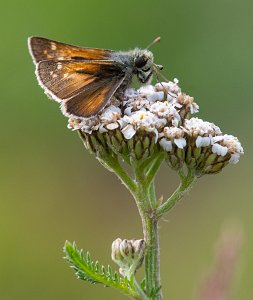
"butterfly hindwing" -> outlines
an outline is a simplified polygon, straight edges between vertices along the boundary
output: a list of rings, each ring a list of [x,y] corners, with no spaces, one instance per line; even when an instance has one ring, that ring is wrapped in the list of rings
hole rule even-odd
[[[40,37],[30,37],[28,40],[28,45],[32,56],[35,63],[37,63],[43,60],[103,60],[110,59],[111,55],[113,52],[112,50],[108,50],[95,48],[84,48],[71,45],[55,41]]]
[[[96,80],[90,84],[78,94],[62,104],[62,108],[64,113],[68,116],[90,117],[96,115],[106,104],[120,86],[124,79],[123,75],[111,78],[105,78],[98,80]]]
[[[122,64],[110,60],[72,61],[56,61],[50,60],[48,61],[42,61],[38,63],[36,73],[41,86],[45,89],[46,93],[55,100],[62,103],[63,109],[66,115],[74,115],[80,117],[89,117],[95,114],[102,109],[120,85],[124,79],[125,73]]]

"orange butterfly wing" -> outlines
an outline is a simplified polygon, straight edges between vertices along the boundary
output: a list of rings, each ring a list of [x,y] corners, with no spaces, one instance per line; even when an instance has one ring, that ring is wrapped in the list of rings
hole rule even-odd
[[[82,91],[78,94],[66,102],[62,106],[62,110],[65,115],[69,116],[90,117],[96,115],[106,104],[116,91],[123,81],[124,77],[104,78],[100,80],[95,81]]]
[[[115,61],[105,60],[77,61],[66,60],[62,61],[47,61],[43,60],[37,64],[36,74],[40,84],[45,90],[47,94],[57,101],[62,103],[63,112],[68,116],[86,117],[90,117],[97,114],[106,104],[124,80],[125,76],[124,65]]]
[[[114,51],[110,50],[101,49],[95,48],[86,48],[70,45],[40,37],[30,37],[28,40],[28,45],[32,58],[33,56],[34,63],[37,63],[43,60],[55,60],[53,59],[62,60],[104,60],[109,59]]]

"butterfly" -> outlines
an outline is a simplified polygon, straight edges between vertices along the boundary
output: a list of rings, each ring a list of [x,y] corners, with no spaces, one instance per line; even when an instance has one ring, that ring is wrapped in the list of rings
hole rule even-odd
[[[142,49],[136,48],[129,51],[117,51],[94,48],[85,48],[71,45],[55,41],[41,37],[30,37],[28,40],[29,51],[36,66],[36,76],[39,83],[49,97],[54,100],[61,103],[62,113],[69,117],[88,118],[96,115],[103,109],[113,96],[121,100],[123,99],[125,90],[128,88],[132,81],[133,76],[136,75],[137,79],[143,84],[147,84],[151,82],[154,71],[162,69],[162,66],[154,64],[154,58],[152,52],[147,49]],[[158,41],[158,38],[149,45],[151,45]]]

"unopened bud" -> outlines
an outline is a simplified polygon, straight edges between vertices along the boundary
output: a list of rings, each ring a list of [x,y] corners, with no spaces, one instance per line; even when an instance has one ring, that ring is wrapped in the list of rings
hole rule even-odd
[[[119,238],[112,243],[112,259],[120,268],[119,270],[122,275],[127,277],[130,278],[142,264],[144,257],[146,243],[143,239],[137,240],[125,240],[127,239],[122,240]]]

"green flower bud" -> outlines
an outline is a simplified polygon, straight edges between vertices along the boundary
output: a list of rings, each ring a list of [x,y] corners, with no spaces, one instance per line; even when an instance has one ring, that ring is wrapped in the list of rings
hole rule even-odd
[[[144,240],[143,239],[139,240],[125,240],[127,239],[122,240],[119,238],[112,243],[112,256],[111,254],[112,259],[120,268],[119,270],[122,275],[127,277],[130,278],[142,264],[144,257],[145,250],[146,244]]]

